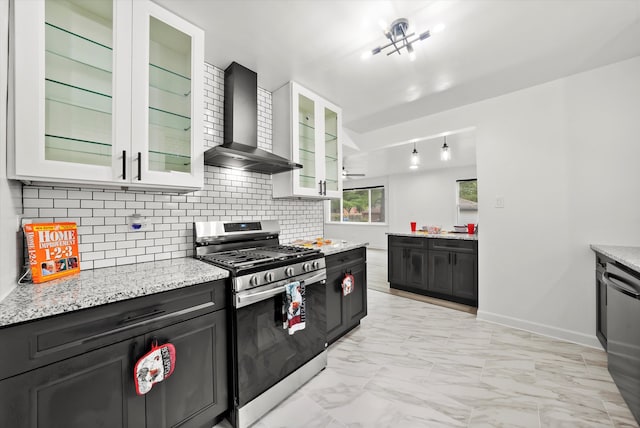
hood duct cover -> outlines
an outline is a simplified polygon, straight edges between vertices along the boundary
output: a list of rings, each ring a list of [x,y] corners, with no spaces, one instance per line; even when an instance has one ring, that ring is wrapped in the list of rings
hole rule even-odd
[[[274,174],[303,167],[301,165],[257,147],[257,74],[234,61],[225,71],[224,128],[224,144],[208,149],[204,154],[204,165],[226,167],[263,173]]]

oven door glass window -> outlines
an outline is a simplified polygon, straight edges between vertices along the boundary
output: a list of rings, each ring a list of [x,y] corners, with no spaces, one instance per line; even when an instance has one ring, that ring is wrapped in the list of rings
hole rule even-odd
[[[236,335],[237,391],[238,404],[241,407],[316,356],[325,349],[326,337],[326,296],[324,283],[306,284],[305,294],[306,304],[306,320],[305,329],[295,332],[292,336],[283,325],[282,308],[284,293],[241,308],[236,311]]]

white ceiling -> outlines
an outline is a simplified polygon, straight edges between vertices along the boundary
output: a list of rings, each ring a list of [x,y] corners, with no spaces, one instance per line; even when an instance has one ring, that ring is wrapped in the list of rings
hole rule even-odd
[[[434,1],[306,0],[155,0],[161,4],[206,30],[206,61],[223,69],[234,61],[258,72],[258,84],[271,92],[292,79],[343,107],[344,126],[357,133],[363,133],[607,64],[640,55],[640,0],[440,0]],[[379,25],[381,20],[387,23],[404,16],[418,34],[441,23],[447,28],[416,45],[417,60],[411,63],[406,56],[378,54],[366,61],[361,60],[361,53],[386,43]]]

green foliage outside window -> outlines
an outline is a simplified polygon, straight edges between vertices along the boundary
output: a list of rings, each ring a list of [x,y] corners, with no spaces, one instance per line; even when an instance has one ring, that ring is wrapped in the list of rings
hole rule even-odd
[[[460,199],[464,199],[469,201],[478,202],[477,191],[477,180],[473,180],[471,181],[459,181],[459,195]]]
[[[380,188],[343,190],[343,200],[331,200],[331,221],[341,222],[380,223],[385,221],[384,187],[378,187]]]

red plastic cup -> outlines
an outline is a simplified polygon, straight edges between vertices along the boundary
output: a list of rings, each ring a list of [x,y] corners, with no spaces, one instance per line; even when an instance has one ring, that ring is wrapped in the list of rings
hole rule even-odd
[[[418,223],[414,222],[411,222],[410,224],[411,228],[411,232],[415,232],[416,230],[416,224]]]
[[[475,230],[475,224],[471,223],[469,223],[468,225],[467,223],[467,228],[468,234],[474,234]]]

